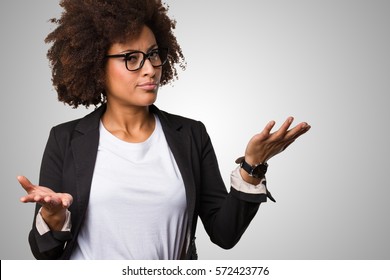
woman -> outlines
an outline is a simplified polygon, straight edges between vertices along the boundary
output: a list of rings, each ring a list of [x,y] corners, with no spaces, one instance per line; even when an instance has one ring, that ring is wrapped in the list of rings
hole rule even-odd
[[[239,166],[232,172],[230,193],[226,191],[210,139],[202,123],[162,111],[153,105],[156,100],[159,86],[167,84],[177,77],[175,65],[183,65],[184,57],[173,33],[176,24],[167,15],[167,10],[160,1],[150,0],[94,0],[62,0],[64,12],[59,20],[54,20],[59,26],[47,37],[46,42],[53,42],[47,56],[52,63],[53,82],[60,100],[74,107],[100,105],[95,111],[81,119],[58,125],[51,130],[42,161],[39,185],[34,185],[25,177],[19,175],[18,180],[27,193],[20,201],[37,203],[33,226],[29,236],[30,247],[36,259],[196,259],[195,235],[198,217],[200,217],[211,240],[223,248],[231,248],[237,243],[257,211],[261,203],[272,197],[266,188],[265,175],[268,160],[282,151],[295,140],[311,128],[307,123],[301,123],[290,129],[293,118],[288,118],[276,132],[270,133],[276,122],[269,122],[262,132],[256,135],[249,141],[243,158],[238,160]]]

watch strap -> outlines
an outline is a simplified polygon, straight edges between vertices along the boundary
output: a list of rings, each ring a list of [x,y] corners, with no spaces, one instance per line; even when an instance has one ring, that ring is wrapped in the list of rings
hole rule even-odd
[[[254,178],[264,178],[265,175],[267,171],[268,165],[267,163],[259,163],[253,166],[249,164],[246,162],[244,157],[241,157],[236,160],[236,163],[240,164],[240,167],[246,171],[249,175],[250,176]]]

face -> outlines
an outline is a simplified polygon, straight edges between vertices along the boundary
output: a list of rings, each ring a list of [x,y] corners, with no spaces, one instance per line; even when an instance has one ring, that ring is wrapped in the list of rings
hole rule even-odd
[[[107,58],[106,71],[106,88],[107,102],[113,105],[143,107],[151,105],[156,101],[159,84],[160,83],[162,67],[153,67],[150,61],[147,58],[142,68],[136,71],[128,71],[123,57]],[[122,44],[118,43],[113,44],[108,51],[108,55],[115,54],[123,54],[132,51],[141,51],[146,53],[158,47],[153,33],[148,27],[144,26],[139,36]]]

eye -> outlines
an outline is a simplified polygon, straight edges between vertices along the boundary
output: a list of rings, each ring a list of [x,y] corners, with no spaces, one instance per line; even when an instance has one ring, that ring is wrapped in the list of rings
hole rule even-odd
[[[159,50],[157,49],[150,51],[148,57],[150,58],[148,59],[154,60],[158,60],[159,58]]]
[[[124,59],[126,60],[128,64],[134,64],[134,65],[138,63],[140,60],[140,53],[130,53],[126,55]]]

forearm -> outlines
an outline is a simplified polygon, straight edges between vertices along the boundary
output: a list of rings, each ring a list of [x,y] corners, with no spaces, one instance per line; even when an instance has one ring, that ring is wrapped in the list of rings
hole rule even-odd
[[[64,209],[56,213],[51,213],[44,207],[42,207],[40,213],[44,221],[50,229],[52,231],[61,231],[65,223],[66,219],[66,209]]]
[[[71,223],[71,212],[68,210],[66,210],[65,215],[65,220],[62,227],[59,229],[51,229],[44,219],[41,213],[42,208],[41,208],[36,215],[35,220],[35,226],[37,230],[40,235],[44,235],[46,233],[50,231],[71,231],[72,224]]]
[[[209,235],[212,241],[219,246],[225,249],[229,249],[235,246],[259,209],[260,203],[256,202],[249,202],[241,199],[239,192],[233,189],[229,195],[226,198],[222,206],[213,218],[209,219],[206,227],[208,230]]]
[[[256,185],[260,184],[260,183],[262,179],[258,178],[256,178],[249,176],[249,174],[241,168],[240,170],[240,174],[243,180],[248,183],[252,185]]]
[[[35,225],[30,233],[29,240],[32,251],[34,255],[37,259],[57,259],[61,257],[65,244],[72,238],[71,229],[71,212],[68,210],[66,210],[66,218],[65,222],[63,226],[60,230],[51,230],[41,215],[42,207],[41,207],[36,210],[36,215],[34,221]]]

